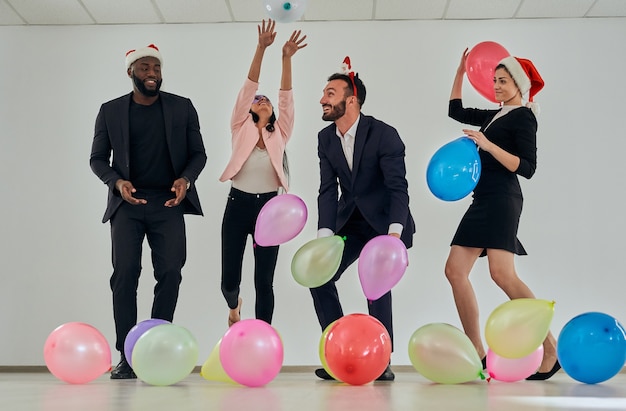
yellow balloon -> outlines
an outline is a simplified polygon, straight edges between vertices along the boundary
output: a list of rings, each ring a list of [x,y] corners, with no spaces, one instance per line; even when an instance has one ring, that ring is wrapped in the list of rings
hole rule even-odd
[[[201,368],[200,375],[207,380],[212,381],[235,383],[228,375],[223,368],[220,359],[219,353],[220,349],[221,339],[220,339]]]
[[[535,351],[543,342],[547,336],[554,313],[554,301],[526,298],[509,300],[497,307],[488,318],[485,331],[486,342],[491,350],[502,357],[515,359],[525,357]]]
[[[329,324],[323,332],[319,342],[319,356],[321,363],[323,367],[329,375],[333,377],[334,379],[339,381],[337,377],[333,374],[328,365],[326,360],[325,349],[325,345],[328,334],[337,321],[334,321],[330,324]]]
[[[339,236],[334,236],[318,238],[308,242],[301,247],[295,254],[292,260],[291,267],[292,274],[295,280],[300,284],[306,287],[313,288],[319,287],[329,281],[334,275],[339,267],[344,249],[344,240]]]
[[[414,332],[409,341],[409,358],[416,371],[432,381],[444,384],[455,384],[469,382],[479,378],[485,379],[482,369],[482,363],[475,348],[465,333],[450,324],[440,323],[432,323],[421,327]]]

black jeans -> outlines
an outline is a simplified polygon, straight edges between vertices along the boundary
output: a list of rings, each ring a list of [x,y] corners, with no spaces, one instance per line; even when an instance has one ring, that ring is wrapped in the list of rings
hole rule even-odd
[[[172,198],[172,193],[166,190],[139,190],[133,195],[137,198],[146,198],[147,205],[134,205],[124,202],[110,219],[111,229],[113,273],[110,280],[113,297],[113,307],[116,330],[116,349],[123,353],[124,341],[127,334],[137,321],[137,291],[141,270],[143,238],[146,238],[151,249],[152,264],[156,281],[151,317],[172,321],[178,297],[180,284],[182,280],[181,270],[186,260],[186,236],[183,207],[164,207],[166,200]]]
[[[265,203],[278,194],[275,192],[256,194],[252,194],[231,188],[224,213],[221,232],[222,240],[222,266],[221,289],[229,308],[233,309],[237,307],[242,275],[242,268],[244,253],[248,235],[254,236],[254,232],[257,216]],[[254,282],[256,295],[255,308],[255,317],[271,324],[274,308],[273,278],[278,256],[279,246],[262,247],[253,242],[254,264]]]

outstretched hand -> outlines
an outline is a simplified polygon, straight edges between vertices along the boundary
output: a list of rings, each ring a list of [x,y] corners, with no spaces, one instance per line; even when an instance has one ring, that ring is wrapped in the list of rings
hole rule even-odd
[[[258,46],[264,49],[272,44],[273,44],[277,33],[274,31],[275,27],[275,21],[269,18],[266,26],[266,20],[263,20],[261,25],[258,25]]]
[[[307,46],[307,43],[303,44],[301,43],[306,39],[306,35],[300,38],[301,30],[295,30],[292,34],[290,38],[283,47],[283,57],[291,57],[299,50]]]

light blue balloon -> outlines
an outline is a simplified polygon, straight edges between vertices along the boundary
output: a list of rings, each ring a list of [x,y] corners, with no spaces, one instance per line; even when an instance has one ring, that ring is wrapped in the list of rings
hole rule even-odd
[[[563,369],[569,376],[578,381],[589,384],[593,384],[605,381],[611,378],[621,371],[626,361],[626,333],[620,323],[614,318],[607,314],[596,312],[588,312],[575,317],[568,322],[560,332],[557,343],[557,355]]]
[[[446,201],[456,201],[465,197],[473,191],[480,177],[481,171],[481,162],[476,144],[465,135],[446,144],[436,151],[429,163],[427,169],[427,183],[430,190],[437,198]]]

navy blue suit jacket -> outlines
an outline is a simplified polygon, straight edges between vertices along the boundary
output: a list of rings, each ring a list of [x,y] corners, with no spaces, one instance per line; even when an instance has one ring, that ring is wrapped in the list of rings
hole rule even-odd
[[[329,228],[336,233],[345,225],[356,207],[371,226],[381,234],[387,234],[390,223],[400,223],[404,226],[401,238],[407,247],[411,246],[415,225],[409,209],[408,183],[406,179],[405,154],[405,147],[396,129],[373,117],[361,115],[356,133],[352,172],[349,168],[340,141],[336,134],[336,127],[334,123],[320,131],[318,135],[318,154],[320,162],[320,185],[318,199],[318,228]]]
[[[103,219],[103,223],[109,220],[123,201],[119,192],[114,186],[118,179],[130,180],[129,159],[129,141],[130,137],[129,124],[129,111],[132,94],[131,93],[103,104],[97,116],[90,160],[90,165],[93,171],[109,188],[107,207]],[[167,144],[173,168],[177,178],[187,177],[192,184],[180,206],[184,207],[185,213],[202,215],[199,198],[194,184],[205,165],[207,158],[201,135],[197,113],[190,99],[160,91],[159,96],[162,106]]]

